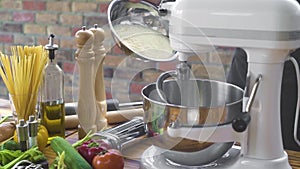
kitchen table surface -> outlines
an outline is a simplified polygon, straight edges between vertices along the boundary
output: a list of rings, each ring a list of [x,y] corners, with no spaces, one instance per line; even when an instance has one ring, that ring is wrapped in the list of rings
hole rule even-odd
[[[126,157],[131,157],[129,158],[125,158],[125,169],[139,169],[140,167],[140,163],[139,161],[142,154],[147,148],[151,146],[151,144],[140,141],[142,142],[141,144],[135,143],[133,143],[133,146],[129,146],[129,147],[126,152],[124,152]],[[289,158],[289,161],[293,169],[300,169],[300,152],[296,151],[286,150],[287,153]],[[77,142],[78,138],[78,134],[77,129],[66,130],[66,140],[67,140],[71,143]],[[50,163],[55,159],[56,155],[53,151],[49,145],[43,152],[48,159],[49,163]],[[10,111],[7,107],[1,108],[1,104],[0,106],[0,115],[6,114],[4,115],[6,115],[10,113]],[[130,158],[133,157],[135,158]]]
[[[146,149],[151,145],[144,142],[141,144],[135,144],[124,153],[126,153],[125,156],[135,157],[134,158],[134,159],[125,158],[125,169],[137,169],[141,168],[140,165],[139,158]],[[300,169],[300,152],[296,151],[286,150],[287,153],[289,158],[289,162],[291,165],[293,169]],[[77,130],[70,130],[72,131],[67,131],[66,135],[66,139],[71,143],[73,143],[77,141],[78,139],[78,134]],[[48,146],[44,151],[44,153],[49,160],[50,164],[56,156],[56,155],[52,150],[50,146]]]

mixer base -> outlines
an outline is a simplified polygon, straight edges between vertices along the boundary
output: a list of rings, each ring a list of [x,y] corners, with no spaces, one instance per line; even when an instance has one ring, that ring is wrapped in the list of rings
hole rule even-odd
[[[230,165],[230,169],[261,169],[263,165],[263,168],[266,169],[292,169],[288,161],[288,157],[286,153],[285,153],[283,157],[277,159],[267,160],[263,160],[251,158],[241,157],[231,166]]]
[[[261,160],[243,157],[240,154],[240,147],[234,146],[225,154],[219,159],[209,164],[204,165],[200,166],[187,166],[178,164],[171,161],[165,158],[161,149],[155,146],[151,146],[144,152],[142,156],[141,163],[143,169],[180,169],[211,169],[209,168],[218,169],[261,169],[263,165],[263,169],[292,169],[288,161],[288,157],[286,153],[282,158],[271,160]]]
[[[151,146],[144,152],[142,156],[141,163],[143,169],[174,169],[178,168],[183,169],[191,169],[189,168],[198,169],[205,169],[212,168],[217,169],[226,168],[234,164],[237,160],[240,154],[240,147],[234,146],[225,154],[219,159],[209,164],[207,164],[200,166],[191,166],[181,165],[173,162],[165,158],[162,151],[158,148],[155,146]]]

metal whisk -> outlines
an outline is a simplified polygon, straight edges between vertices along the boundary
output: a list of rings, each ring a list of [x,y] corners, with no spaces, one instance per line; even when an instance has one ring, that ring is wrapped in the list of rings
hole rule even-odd
[[[135,139],[146,134],[144,122],[142,117],[136,117],[131,120],[120,125],[101,131],[94,134],[95,136],[99,136],[102,139],[106,140],[107,144],[108,143],[114,148],[121,150],[124,145],[126,145],[126,143],[130,142]]]

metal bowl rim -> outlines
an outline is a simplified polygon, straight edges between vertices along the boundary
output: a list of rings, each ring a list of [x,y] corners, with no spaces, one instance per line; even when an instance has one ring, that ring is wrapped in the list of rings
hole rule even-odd
[[[202,108],[200,107],[190,107],[179,105],[167,103],[161,102],[151,99],[150,98],[145,96],[144,91],[147,88],[152,85],[156,85],[155,83],[151,83],[142,88],[141,93],[144,99],[151,101],[153,103],[163,106],[167,106],[181,108],[187,109],[196,108]],[[217,83],[225,84],[229,86],[231,86],[243,92],[243,90],[239,87],[233,84],[225,82],[215,80],[207,79],[193,79],[191,80],[200,81],[205,81]],[[235,105],[236,104],[242,101],[243,97],[241,97],[241,98],[233,102],[225,104],[227,106]],[[165,80],[165,82],[174,81],[176,80]],[[211,108],[217,108],[217,106],[213,107],[208,107]]]

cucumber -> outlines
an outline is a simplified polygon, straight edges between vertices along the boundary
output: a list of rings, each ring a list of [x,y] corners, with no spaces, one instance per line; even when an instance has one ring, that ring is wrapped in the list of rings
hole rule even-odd
[[[65,154],[65,158],[64,161],[66,165],[69,169],[92,169],[91,165],[84,159],[70,143],[64,139],[60,137],[54,137],[51,141],[50,145],[57,155],[59,153],[61,154],[64,150]]]

